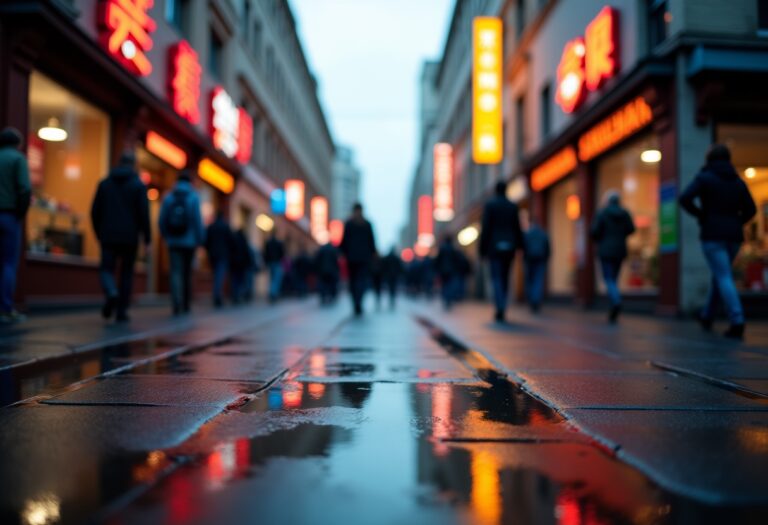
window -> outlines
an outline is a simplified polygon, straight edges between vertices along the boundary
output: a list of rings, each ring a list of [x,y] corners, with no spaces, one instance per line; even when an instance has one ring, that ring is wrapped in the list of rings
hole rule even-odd
[[[219,78],[222,78],[223,57],[224,45],[223,41],[215,31],[211,30],[210,33],[210,41],[208,61],[208,67],[210,72],[215,76]]]
[[[515,19],[516,29],[516,37],[519,41],[523,33],[525,26],[525,0],[518,0],[516,6],[516,15]]]
[[[758,12],[758,31],[764,34],[768,34],[768,0],[758,0],[758,4],[757,8]]]
[[[542,88],[540,101],[541,107],[540,106],[541,126],[541,136],[542,140],[546,140],[549,136],[551,132],[551,85],[548,84]]]
[[[672,19],[671,14],[668,10],[667,0],[647,0],[648,6],[648,14],[649,44],[651,49],[667,39],[669,31],[669,25]]]
[[[261,62],[262,58],[262,26],[260,20],[255,20],[253,25],[252,46],[253,55],[257,62]]]
[[[250,0],[243,0],[243,9],[241,23],[242,38],[245,43],[249,42],[250,16],[251,7]]]
[[[190,0],[166,0],[165,11],[166,20],[184,34],[188,35],[187,27],[188,8]]]
[[[523,95],[516,100],[515,123],[515,133],[516,141],[517,159],[522,160],[524,156],[525,144],[524,131],[525,133],[525,100]]]

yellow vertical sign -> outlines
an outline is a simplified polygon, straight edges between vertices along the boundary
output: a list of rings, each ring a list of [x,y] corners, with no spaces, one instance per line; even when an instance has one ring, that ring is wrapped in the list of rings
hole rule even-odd
[[[493,17],[476,17],[473,24],[473,161],[478,164],[499,164],[503,158],[502,97],[502,66],[503,32],[501,19]]]

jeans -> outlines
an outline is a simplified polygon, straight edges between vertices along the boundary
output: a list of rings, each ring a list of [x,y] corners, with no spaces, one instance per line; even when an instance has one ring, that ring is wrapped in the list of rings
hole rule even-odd
[[[537,308],[541,305],[543,298],[547,261],[543,259],[541,260],[526,260],[526,292],[529,305],[534,308]]]
[[[506,310],[509,290],[509,276],[514,258],[514,252],[506,254],[500,254],[490,257],[490,271],[496,311],[502,313]]]
[[[190,311],[192,277],[192,263],[194,259],[195,252],[195,248],[170,248],[170,280],[173,311],[176,314]]]
[[[348,263],[349,277],[349,286],[356,314],[362,312],[362,306],[364,295],[368,286],[369,274],[369,265],[366,263]]]
[[[600,260],[603,277],[609,299],[612,306],[620,306],[622,301],[618,286],[618,279],[623,259],[601,258]]]
[[[14,297],[21,245],[21,222],[14,212],[0,211],[0,270],[1,274],[0,285],[0,313],[8,313],[13,311]]]
[[[270,276],[269,296],[271,300],[275,300],[279,297],[282,285],[283,273],[282,262],[273,262],[268,264]]]
[[[247,274],[246,276],[246,270],[242,269],[232,269],[230,274],[231,276],[230,282],[231,290],[231,295],[233,303],[239,303],[245,299]]]
[[[215,305],[221,305],[223,302],[223,293],[224,283],[228,268],[228,261],[224,260],[217,260],[211,261],[213,276],[213,300]]]
[[[707,302],[702,312],[702,317],[706,319],[712,319],[716,314],[721,301],[725,304],[726,310],[731,324],[736,325],[744,324],[744,314],[738,292],[736,288],[732,274],[732,264],[740,248],[740,243],[732,242],[702,241],[702,248],[711,272],[712,277]]]
[[[99,271],[100,282],[106,298],[117,298],[117,316],[124,315],[129,307],[133,284],[134,268],[138,247],[134,244],[103,244],[101,248],[101,259]],[[119,260],[120,267],[120,283],[118,288],[114,274]]]
[[[448,309],[459,299],[460,281],[461,277],[454,275],[448,276],[441,276],[441,288],[443,303],[445,308]]]

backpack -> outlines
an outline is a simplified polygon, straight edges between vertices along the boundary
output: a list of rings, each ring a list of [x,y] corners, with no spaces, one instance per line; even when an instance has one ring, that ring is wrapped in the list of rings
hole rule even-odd
[[[185,194],[181,192],[174,192],[173,196],[166,219],[166,226],[168,233],[172,236],[177,237],[185,235],[189,228],[189,214]]]

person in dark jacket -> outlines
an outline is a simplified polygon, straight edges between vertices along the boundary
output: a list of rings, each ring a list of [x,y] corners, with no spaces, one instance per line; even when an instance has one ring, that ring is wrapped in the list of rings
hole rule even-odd
[[[700,237],[703,251],[712,275],[707,303],[699,316],[703,329],[710,330],[720,302],[725,303],[731,325],[724,335],[741,340],[743,336],[745,323],[743,310],[732,274],[732,264],[744,239],[743,228],[756,214],[756,206],[747,186],[740,178],[732,164],[730,151],[725,145],[717,144],[711,147],[706,158],[706,164],[679,198],[682,208],[698,220],[700,227]]]
[[[460,278],[458,282],[457,294],[458,294],[457,300],[461,301],[465,299],[467,294],[466,289],[467,278],[472,274],[472,265],[468,257],[460,248],[457,252],[459,267]]]
[[[224,216],[224,212],[218,211],[214,220],[208,227],[206,231],[205,242],[205,246],[209,261],[213,275],[213,303],[216,308],[223,306],[223,293],[224,283],[230,263],[230,256],[234,239],[231,229]]]
[[[147,189],[141,181],[135,168],[136,161],[134,155],[126,153],[120,159],[119,164],[110,171],[108,176],[99,183],[91,208],[91,219],[94,230],[101,247],[100,280],[106,298],[101,315],[108,320],[116,311],[116,321],[123,322],[128,320],[127,310],[129,306],[133,283],[134,268],[140,236],[148,251],[151,238]],[[113,274],[119,261],[120,267],[120,283],[118,288]]]
[[[364,218],[362,204],[356,203],[353,208],[352,216],[345,224],[341,246],[341,251],[345,256],[348,266],[350,290],[353,302],[355,315],[360,316],[363,312],[362,304],[370,275],[370,266],[376,254],[375,238],[371,224]]]
[[[435,260],[435,269],[440,279],[441,287],[441,293],[445,310],[450,310],[453,304],[458,298],[459,281],[461,278],[461,270],[458,252],[454,246],[450,235],[445,235],[439,247],[438,255]]]
[[[547,266],[550,255],[550,244],[549,237],[545,231],[532,219],[525,235],[525,284],[529,306],[532,312],[537,313],[540,309],[543,297],[545,279]]]
[[[371,264],[371,282],[376,304],[376,308],[380,310],[381,302],[381,297],[383,289],[383,276],[381,262],[381,257],[376,253]]]
[[[281,292],[283,273],[283,260],[285,256],[285,250],[284,243],[278,239],[277,234],[273,229],[272,234],[265,244],[264,249],[264,260],[270,274],[269,297],[270,302],[274,303],[279,297]]]
[[[292,266],[293,282],[295,291],[298,297],[303,298],[307,295],[309,288],[309,279],[312,272],[312,261],[309,256],[305,247],[301,246],[299,253],[294,257]]]
[[[591,228],[591,237],[597,244],[598,251],[603,277],[610,302],[609,321],[615,323],[621,311],[621,297],[618,286],[618,280],[622,264],[628,253],[626,240],[635,230],[634,222],[628,211],[621,206],[620,192],[611,189],[606,194],[606,206],[596,215]]]
[[[231,295],[233,304],[238,304],[245,301],[247,293],[247,273],[255,264],[253,256],[253,251],[248,240],[245,228],[241,228],[233,233],[233,237],[229,261],[230,267],[231,283]]]
[[[22,135],[17,129],[8,127],[0,131],[0,323],[12,323],[24,320],[24,316],[14,309],[14,297],[19,260],[22,243],[22,225],[30,204],[31,188],[27,158],[21,153]]]
[[[330,304],[335,298],[337,293],[337,286],[340,272],[338,257],[338,252],[334,246],[330,243],[326,243],[318,249],[315,255],[314,265],[318,280],[318,286],[321,305]]]
[[[205,233],[200,207],[200,200],[191,183],[192,174],[186,170],[182,170],[179,174],[175,188],[164,198],[161,208],[159,220],[159,227],[169,249],[170,259],[170,278],[173,314],[178,315],[189,312],[192,298],[192,270],[196,249],[203,245]]]
[[[381,259],[381,271],[383,283],[389,293],[390,303],[390,308],[395,309],[397,290],[400,277],[403,272],[403,264],[394,247],[393,247],[390,252]]]
[[[498,323],[504,321],[509,289],[509,276],[516,250],[524,248],[524,241],[519,219],[518,207],[506,197],[506,184],[501,181],[496,184],[494,197],[486,203],[483,213],[481,233],[479,247],[481,256],[489,261],[493,288],[495,307],[495,318]]]

